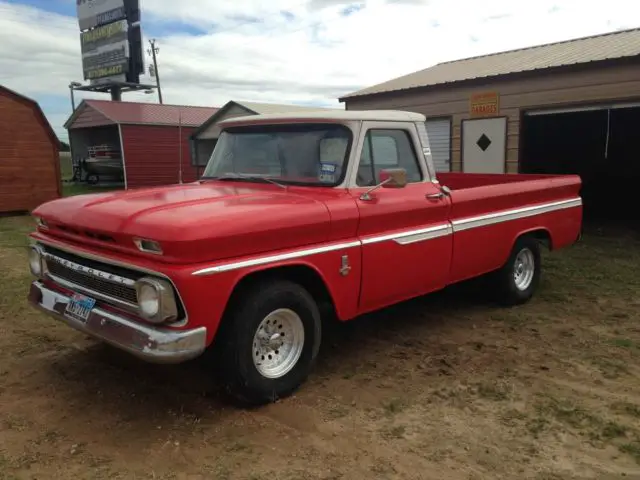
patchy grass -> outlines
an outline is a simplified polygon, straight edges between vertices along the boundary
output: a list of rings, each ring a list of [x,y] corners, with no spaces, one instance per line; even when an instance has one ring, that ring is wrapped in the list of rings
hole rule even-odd
[[[101,193],[113,191],[122,189],[119,187],[91,185],[83,183],[79,183],[75,184],[68,183],[63,185],[63,196],[67,197],[72,196],[88,194],[97,193]]]
[[[26,259],[26,234],[34,227],[30,217],[0,218],[0,478],[132,478],[143,479],[202,478],[234,479],[367,478],[412,479],[418,474],[426,480],[484,478],[568,479],[573,478],[637,478],[640,472],[640,283],[640,239],[636,232],[591,231],[574,247],[544,256],[544,272],[538,294],[528,305],[502,309],[487,302],[483,291],[474,285],[460,286],[378,312],[323,333],[324,342],[316,371],[295,397],[255,410],[239,410],[224,402],[205,362],[173,366],[148,365],[93,341],[27,307],[25,298],[30,279]],[[89,193],[97,188],[67,188],[67,194]]]
[[[73,176],[73,169],[71,153],[69,152],[59,152],[60,165],[61,177],[63,181],[70,180]]]
[[[611,340],[611,344],[614,346],[621,348],[630,349],[638,349],[638,345],[634,340],[627,338],[616,338]]]
[[[493,401],[503,401],[508,399],[511,389],[506,385],[502,382],[497,382],[495,383],[482,383],[477,386],[477,392],[480,398]]]
[[[385,412],[388,416],[392,416],[401,412],[406,408],[406,404],[404,400],[397,398],[395,398],[388,401],[383,402],[383,408]]]
[[[624,402],[617,402],[611,405],[611,410],[617,413],[619,413],[640,419],[640,406],[632,403]]]

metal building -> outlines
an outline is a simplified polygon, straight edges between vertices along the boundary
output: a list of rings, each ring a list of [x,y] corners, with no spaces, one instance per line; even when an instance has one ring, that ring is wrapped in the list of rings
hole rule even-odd
[[[587,210],[611,215],[612,205],[633,200],[628,196],[640,179],[640,164],[637,160],[635,125],[640,125],[640,29],[631,29],[444,63],[340,97],[348,109],[399,109],[426,114],[434,158],[440,171],[461,171],[471,173],[580,173],[584,183],[583,193]],[[608,189],[603,201],[602,184],[616,185],[616,189]]]
[[[194,131],[191,138],[192,146],[192,164],[194,168],[201,169],[205,167],[212,153],[218,138],[221,132],[218,123],[227,119],[240,116],[263,114],[288,113],[296,113],[308,112],[327,109],[321,107],[251,102],[237,101],[229,101],[216,112]]]
[[[0,85],[0,213],[16,213],[29,211],[42,203],[60,197],[61,187],[59,157],[60,142],[37,102]]]
[[[218,108],[129,102],[120,102],[97,100],[84,100],[64,125],[68,130],[74,166],[82,165],[94,181],[121,182],[125,189],[195,181],[199,174],[198,169],[191,165],[189,139],[195,129],[216,112]]]

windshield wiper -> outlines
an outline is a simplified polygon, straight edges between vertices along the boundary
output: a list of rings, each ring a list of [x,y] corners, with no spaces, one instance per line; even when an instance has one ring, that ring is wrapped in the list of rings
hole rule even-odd
[[[203,177],[203,179],[220,180],[220,181],[231,180],[243,179],[250,180],[257,180],[262,181],[276,185],[286,190],[287,188],[286,186],[269,177],[257,175],[239,174],[226,174],[221,176]]]

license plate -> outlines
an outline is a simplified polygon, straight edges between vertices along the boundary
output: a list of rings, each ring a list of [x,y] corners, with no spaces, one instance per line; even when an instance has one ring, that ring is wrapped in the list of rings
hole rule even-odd
[[[68,317],[85,322],[86,322],[91,312],[95,305],[95,299],[78,294],[74,294],[71,299],[66,308],[65,313]]]

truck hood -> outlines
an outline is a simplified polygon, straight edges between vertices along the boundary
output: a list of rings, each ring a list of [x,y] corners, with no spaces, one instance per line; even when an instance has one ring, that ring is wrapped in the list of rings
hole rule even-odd
[[[32,213],[48,221],[50,235],[66,236],[77,242],[95,243],[97,238],[102,247],[114,249],[140,255],[133,242],[134,237],[159,241],[164,252],[157,260],[175,263],[193,263],[245,256],[322,242],[327,239],[330,229],[330,216],[324,203],[302,194],[271,185],[211,182],[202,184],[198,183],[132,191],[84,195],[56,200],[41,205]]]

